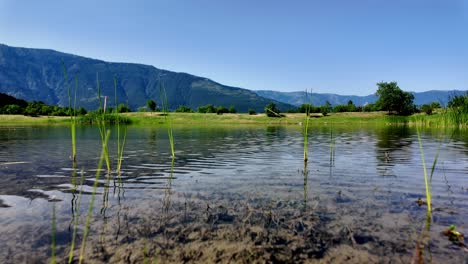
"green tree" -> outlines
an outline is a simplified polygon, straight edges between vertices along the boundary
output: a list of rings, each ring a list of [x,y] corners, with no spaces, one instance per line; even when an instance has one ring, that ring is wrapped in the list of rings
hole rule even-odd
[[[325,104],[320,107],[320,111],[323,115],[324,116],[328,115],[332,110],[332,108],[331,103],[327,100]]]
[[[250,108],[248,110],[249,115],[256,115],[256,111],[254,109]]]
[[[176,112],[188,113],[192,113],[193,112],[191,108],[184,105],[182,105],[178,107],[175,111]]]
[[[390,113],[395,113],[399,115],[409,115],[415,112],[415,107],[413,103],[414,95],[408,92],[403,91],[398,87],[397,82],[381,82],[377,83],[378,89],[376,94],[379,98],[376,103],[376,104],[380,110],[387,111]]]
[[[464,95],[460,95],[451,97],[448,103],[448,107],[453,109],[454,108],[461,108],[468,111],[468,92]]]
[[[276,104],[272,103],[269,103],[265,108],[265,112],[268,117],[281,117],[280,112],[280,110],[276,108]]]
[[[200,113],[214,113],[216,112],[216,108],[211,104],[209,104],[207,105],[198,107],[197,110]]]
[[[229,109],[229,113],[237,113],[237,111],[235,107],[234,106],[230,106]]]
[[[77,115],[82,115],[82,116],[87,114],[87,110],[83,107],[80,107],[77,111]]]
[[[12,104],[4,106],[3,111],[6,114],[22,114],[23,112],[23,108],[20,106],[15,104]]]
[[[229,113],[229,109],[225,108],[227,107],[222,106],[218,106],[216,109],[216,112],[219,116],[219,114],[228,113]]]
[[[154,100],[150,99],[147,101],[147,106],[150,110],[154,112],[156,109],[156,102],[155,104]]]
[[[117,111],[118,113],[122,113],[131,112],[131,109],[125,104],[119,104],[117,107]]]

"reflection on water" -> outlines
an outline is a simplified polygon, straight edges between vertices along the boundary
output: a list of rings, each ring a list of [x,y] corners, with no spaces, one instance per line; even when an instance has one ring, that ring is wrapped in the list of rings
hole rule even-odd
[[[166,129],[156,127],[129,127],[126,142],[121,173],[103,171],[98,183],[93,218],[94,231],[89,239],[97,245],[102,263],[119,255],[119,245],[142,243],[140,252],[165,254],[176,248],[172,243],[192,243],[196,237],[208,242],[216,237],[203,228],[225,228],[230,226],[250,239],[247,243],[262,243],[267,239],[273,248],[295,242],[304,256],[332,259],[334,250],[346,251],[346,245],[352,245],[352,254],[367,254],[368,260],[375,256],[385,256],[389,259],[412,256],[416,239],[424,223],[426,209],[418,207],[415,201],[425,193],[422,166],[415,131],[408,127],[356,128],[323,126],[311,128],[309,139],[309,162],[303,163],[303,139],[300,127],[269,126],[236,128],[174,128],[176,159],[172,160]],[[97,128],[83,127],[77,129],[77,164],[72,163],[69,129],[60,127],[0,127],[0,247],[5,248],[0,255],[0,260],[5,260],[16,254],[18,261],[46,260],[50,255],[51,201],[56,203],[58,255],[68,255],[67,247],[75,231],[79,241],[82,233],[82,222],[88,207],[100,152],[100,140]],[[440,145],[440,154],[432,184],[435,211],[430,235],[434,240],[431,251],[436,260],[451,256],[458,260],[465,258],[461,250],[443,239],[438,232],[453,223],[460,230],[468,230],[464,220],[468,215],[467,205],[468,169],[467,132],[428,131],[422,134],[424,149],[429,168]],[[109,148],[113,169],[118,159],[115,128],[111,133]],[[290,238],[280,235],[291,229],[296,236]],[[237,233],[222,229],[226,237]],[[276,232],[262,233],[259,226]],[[294,254],[288,251],[280,254]]]

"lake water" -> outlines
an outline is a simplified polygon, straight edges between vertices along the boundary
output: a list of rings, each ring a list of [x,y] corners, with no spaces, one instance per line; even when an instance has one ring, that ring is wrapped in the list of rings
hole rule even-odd
[[[334,126],[312,127],[309,132],[309,161],[305,167],[303,160],[303,139],[300,126],[278,127],[244,127],[174,128],[176,159],[171,162],[169,141],[166,128],[128,126],[121,175],[103,172],[99,179],[85,252],[85,262],[95,263],[156,261],[161,262],[252,262],[257,260],[271,262],[345,262],[349,263],[378,262],[407,263],[420,257],[427,261],[453,263],[468,263],[468,254],[464,246],[450,241],[443,233],[452,224],[459,230],[468,232],[468,131],[424,130],[420,132],[429,175],[435,156],[439,153],[432,180],[433,215],[429,226],[426,220],[426,205],[417,205],[418,198],[426,199],[422,161],[416,130],[408,127],[352,127]],[[51,256],[51,240],[55,236],[57,261],[67,261],[76,219],[77,233],[74,260],[78,259],[101,150],[99,131],[96,127],[77,127],[77,162],[75,170],[71,159],[70,128],[57,126],[24,127],[2,126],[0,132],[0,263],[32,263],[49,261]],[[117,159],[117,130],[114,126],[111,132],[109,151],[113,170]],[[52,228],[54,209],[56,221],[55,235]]]

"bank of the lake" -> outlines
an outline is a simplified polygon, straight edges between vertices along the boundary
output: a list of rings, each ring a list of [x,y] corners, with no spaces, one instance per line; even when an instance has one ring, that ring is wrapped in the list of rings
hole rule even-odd
[[[431,127],[448,127],[453,126],[449,118],[443,113],[438,113],[431,115],[422,114],[422,113],[406,117],[398,116],[390,116],[385,112],[346,112],[344,113],[331,113],[326,116],[319,114],[311,114],[309,121],[309,125],[334,124],[349,124],[378,125],[401,124],[417,125]],[[301,113],[287,113],[280,117],[267,117],[264,113],[253,115],[243,113],[218,115],[214,113],[209,114],[203,113],[176,113],[170,112],[169,117],[173,126],[183,125],[205,126],[222,125],[234,126],[245,125],[295,125],[302,124],[305,119],[305,114]],[[15,125],[22,124],[27,125],[68,124],[70,117],[43,116],[34,117],[19,115],[0,115],[0,124],[5,125]],[[133,125],[162,125],[166,123],[167,117],[163,112],[133,112],[131,113],[121,113],[120,115],[127,118]],[[462,124],[461,127],[466,127],[466,124]]]

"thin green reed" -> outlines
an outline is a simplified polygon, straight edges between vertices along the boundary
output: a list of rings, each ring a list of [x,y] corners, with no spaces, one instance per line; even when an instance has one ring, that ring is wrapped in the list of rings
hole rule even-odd
[[[114,77],[114,87],[115,107],[115,113],[117,116],[117,159],[118,157],[117,164],[117,173],[120,177],[121,168],[123,157],[124,148],[126,140],[126,136],[127,128],[125,125],[123,129],[123,134],[122,143],[121,143],[120,122],[120,116],[119,118],[118,113],[117,86],[117,79],[115,75]]]
[[[431,197],[430,186],[426,168],[426,164],[424,156],[424,154],[421,137],[420,136],[419,128],[417,126],[417,134],[419,145],[423,167],[424,178],[426,191],[427,209],[429,215],[432,211],[431,206]]]
[[[107,155],[108,155],[106,150],[107,148],[108,141],[110,136],[110,132],[111,131],[107,130],[104,140],[102,144],[102,150],[98,165],[94,183],[93,185],[93,189],[90,202],[88,209],[84,231],[83,238],[81,246],[79,259],[79,263],[82,263],[84,256],[85,249],[86,245],[86,241],[89,233],[90,225],[95,199],[98,184],[101,173],[102,167],[104,160],[108,159]]]
[[[64,82],[67,88],[68,102],[68,109],[70,116],[70,126],[72,141],[72,159],[75,163],[76,161],[76,120],[75,116],[76,114],[75,110],[76,104],[76,96],[77,84],[75,87],[75,96],[74,100],[75,102],[73,112],[72,114],[71,91],[70,86],[68,83],[68,75],[66,67],[64,62],[63,60],[61,61],[64,78]]]
[[[51,248],[51,264],[55,264],[56,262],[56,206],[55,202],[53,202],[52,215],[52,229]]]
[[[173,160],[175,157],[174,142],[172,126],[172,121],[169,115],[169,109],[166,91],[161,81],[161,83],[160,89],[162,104],[163,110],[165,118],[168,131],[169,141],[170,141],[171,153]]]
[[[304,211],[307,207],[308,195],[308,171],[309,173],[307,166],[307,162],[304,162],[303,174],[304,182],[303,186],[304,192],[303,197]]]
[[[100,119],[97,120],[99,131],[100,131],[101,141],[104,142],[105,138],[106,125],[105,124],[105,109],[103,106],[101,96],[101,91],[100,87],[99,76],[97,72],[96,74],[96,82],[98,95],[99,105],[99,111],[101,112]],[[107,168],[107,169],[110,173],[111,170],[111,166],[107,147],[107,143],[104,150],[105,154],[105,160]]]
[[[71,240],[69,256],[68,263],[72,263],[73,259],[75,243],[77,234],[78,227],[79,213],[80,215],[81,200],[83,187],[84,179],[84,172],[82,169],[81,173],[80,188],[78,197],[76,213],[73,214],[73,229],[72,240]]]
[[[309,118],[311,109],[310,108],[311,105],[308,103],[306,103],[305,108],[306,114],[304,122],[303,132],[304,142],[304,152],[303,154],[304,158],[304,162],[307,162],[308,160],[308,134]],[[306,89],[305,92],[306,102],[308,102],[308,92]]]

